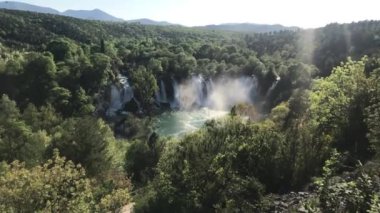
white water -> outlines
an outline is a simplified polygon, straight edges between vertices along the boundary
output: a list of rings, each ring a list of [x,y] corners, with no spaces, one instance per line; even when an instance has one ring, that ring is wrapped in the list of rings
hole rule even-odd
[[[217,110],[228,110],[233,106],[240,103],[252,103],[257,86],[257,80],[253,77],[229,78],[209,79],[205,80],[201,75],[196,76],[192,76],[192,78],[179,84],[173,79],[172,84],[174,96],[171,102],[172,108],[178,108],[181,110],[192,110],[197,108],[206,107]]]
[[[123,108],[123,106],[134,98],[134,96],[132,88],[129,83],[127,78],[125,76],[119,75],[117,78],[119,82],[116,84],[111,85],[110,97],[109,106],[106,112],[107,116],[115,116],[117,112]]]
[[[257,80],[253,77],[230,78],[210,79],[205,79],[200,75],[196,76],[192,76],[189,80],[179,83],[174,79],[172,79],[173,95],[172,99],[170,102],[172,109],[178,109],[178,111],[166,112],[156,117],[157,119],[156,130],[160,135],[171,136],[176,136],[199,129],[207,120],[221,117],[227,114],[234,105],[242,103],[252,104],[256,93],[257,85]],[[160,90],[156,93],[156,97],[159,97],[158,101],[160,101],[162,96],[157,94],[162,94],[162,88],[165,88],[165,85],[160,85]]]
[[[271,95],[273,91],[276,87],[281,78],[278,76],[276,77],[276,81],[274,81],[270,88],[268,90],[265,96],[267,98]]]
[[[168,103],[167,94],[165,84],[163,80],[161,80],[159,86],[159,90],[157,90],[155,95],[156,99],[157,102],[160,103]]]
[[[183,82],[178,82],[173,78],[167,86],[163,80],[159,80],[159,89],[155,95],[157,104],[165,103],[169,103],[171,108],[177,111],[166,112],[157,116],[156,130],[160,135],[169,136],[176,136],[199,129],[208,120],[218,118],[226,115],[234,105],[242,103],[254,104],[257,88],[257,80],[254,76],[250,77],[240,77],[238,78],[224,77],[216,79],[205,79],[200,75],[195,75]],[[126,77],[119,75],[118,78],[119,82],[111,86],[109,107],[107,111],[107,116],[114,116],[123,108],[125,104],[134,99],[137,104],[140,105],[134,96],[132,88],[129,84]],[[279,80],[279,76],[266,93],[267,97],[273,91]],[[166,91],[173,91],[172,94],[168,95]],[[171,90],[165,89],[171,87]]]

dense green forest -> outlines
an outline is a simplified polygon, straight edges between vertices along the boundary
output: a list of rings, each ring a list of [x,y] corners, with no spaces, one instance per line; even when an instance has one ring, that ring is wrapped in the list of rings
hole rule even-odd
[[[316,29],[252,34],[196,29],[177,26],[149,26],[136,24],[89,21],[54,15],[5,10],[0,11],[0,212],[114,212],[133,202],[135,212],[380,212],[380,21],[366,21],[348,24],[332,24]],[[180,137],[165,137],[155,133],[153,116],[169,109],[156,105],[154,97],[161,81],[183,81],[196,75],[212,78],[219,76],[255,76],[258,86],[254,105],[242,104],[234,106],[228,115],[220,119],[207,121],[201,129]],[[123,111],[110,119],[103,105],[109,97],[109,85],[118,85],[118,75],[127,76],[133,90],[135,99],[123,107]]]

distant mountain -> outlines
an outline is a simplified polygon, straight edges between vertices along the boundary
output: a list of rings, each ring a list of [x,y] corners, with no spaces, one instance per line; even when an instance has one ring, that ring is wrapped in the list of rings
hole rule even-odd
[[[0,2],[0,8],[8,9],[13,10],[18,10],[36,12],[43,13],[56,14],[60,14],[60,12],[54,9],[46,7],[42,7],[29,4],[20,2],[8,1],[2,1],[4,2]]]
[[[91,20],[97,20],[108,21],[121,22],[125,20],[113,16],[103,11],[98,9],[93,9],[95,10],[68,10],[62,13],[61,14],[61,15],[68,16],[76,18]]]
[[[118,18],[117,18],[105,12],[98,9],[90,10],[68,10],[64,12],[60,12],[54,9],[46,7],[42,7],[29,4],[20,2],[10,1],[2,1],[4,2],[0,2],[0,8],[8,9],[13,10],[18,10],[35,12],[42,13],[46,13],[60,15],[68,16],[76,18],[86,19],[91,20],[111,21],[120,22],[125,20]]]
[[[15,10],[29,11],[34,12],[45,13],[68,16],[76,18],[91,20],[110,21],[117,22],[121,22],[126,20],[115,17],[103,11],[98,9],[90,10],[68,10],[63,12],[50,8],[37,6],[21,2],[11,1],[4,1],[0,3],[0,8]],[[261,33],[277,31],[286,30],[298,30],[298,27],[288,27],[280,25],[253,24],[250,23],[230,23],[226,24],[214,25],[210,25],[195,27],[197,28],[215,30],[219,30],[239,32],[254,32]],[[126,21],[130,23],[139,23],[143,25],[169,26],[174,24],[164,21],[156,21],[149,19],[138,19]]]
[[[149,25],[166,26],[172,25],[174,24],[164,21],[156,21],[149,19],[137,19],[133,20],[128,20],[129,23],[139,23],[143,25]]]
[[[278,31],[285,30],[297,30],[301,28],[295,27],[288,27],[280,25],[255,24],[251,23],[227,23],[229,24],[212,25],[208,25],[200,27],[198,28],[203,28],[213,30],[220,30],[238,32],[245,32],[249,33],[251,32],[262,33]]]

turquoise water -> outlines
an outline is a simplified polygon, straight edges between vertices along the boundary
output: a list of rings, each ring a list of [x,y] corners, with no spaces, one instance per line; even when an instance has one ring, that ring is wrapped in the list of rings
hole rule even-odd
[[[157,118],[156,127],[156,131],[159,135],[166,136],[178,136],[195,131],[196,130],[203,126],[204,123],[208,120],[222,117],[228,114],[228,111],[223,111],[213,110],[206,108],[196,109],[198,110],[186,111],[178,111],[166,112],[156,117]]]

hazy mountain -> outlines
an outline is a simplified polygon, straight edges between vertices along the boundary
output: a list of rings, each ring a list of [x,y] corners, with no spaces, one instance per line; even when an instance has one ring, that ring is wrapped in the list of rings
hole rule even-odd
[[[167,26],[172,25],[174,24],[164,21],[156,21],[149,19],[136,19],[134,20],[128,20],[128,22],[133,23],[139,23],[145,25],[150,25]]]
[[[263,33],[276,31],[287,30],[297,30],[301,28],[295,27],[288,27],[280,25],[255,24],[251,23],[227,23],[229,24],[212,25],[208,25],[200,27],[200,28],[204,28],[214,30],[221,30],[239,32],[250,32]]]
[[[2,1],[4,2],[0,2],[0,8],[8,9],[12,10],[16,10],[29,11],[43,13],[56,14],[60,14],[60,12],[54,9],[46,7],[42,7],[29,4],[20,2],[8,1]]]
[[[15,10],[19,10],[37,12],[68,16],[76,18],[92,20],[110,21],[119,22],[124,21],[124,20],[113,16],[103,11],[98,9],[90,10],[69,10],[62,12],[60,12],[54,9],[46,7],[42,7],[20,2],[10,1],[4,1],[0,3],[0,8]],[[239,32],[254,32],[261,33],[277,31],[284,30],[296,30],[300,28],[296,27],[288,27],[280,25],[253,24],[249,23],[229,23],[227,24],[214,25],[210,25],[195,27],[198,28],[216,30],[221,30]],[[164,21],[156,21],[149,19],[143,19],[129,20],[128,23],[139,23],[143,25],[147,25],[168,26],[174,24]]]
[[[0,2],[0,8],[15,10],[29,11],[33,12],[46,13],[60,15],[68,16],[76,18],[87,19],[91,20],[112,21],[124,21],[123,19],[117,18],[105,12],[98,9],[90,10],[68,10],[64,12],[60,12],[54,9],[46,7],[42,7],[29,4],[20,2],[8,1],[2,1],[4,2]]]
[[[92,20],[112,21],[119,22],[124,20],[113,16],[103,11],[98,9],[93,9],[95,10],[68,10],[60,14],[63,15],[68,16],[76,18]]]

